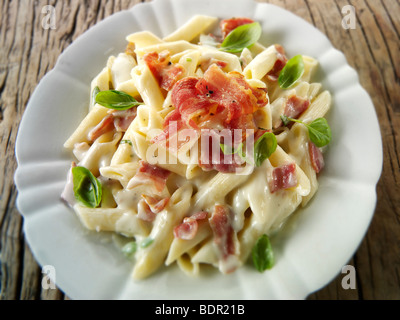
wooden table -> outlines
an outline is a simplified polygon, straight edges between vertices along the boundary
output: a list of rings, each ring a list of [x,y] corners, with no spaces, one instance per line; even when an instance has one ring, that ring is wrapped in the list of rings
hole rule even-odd
[[[378,200],[374,217],[366,236],[349,264],[355,267],[357,279],[356,289],[343,289],[342,282],[344,274],[340,274],[326,287],[310,295],[308,299],[400,299],[400,53],[400,0],[271,0],[266,1],[288,9],[314,25],[328,37],[334,46],[345,54],[350,65],[358,71],[361,83],[371,96],[378,116],[382,134],[384,164],[382,176],[377,187]],[[59,55],[79,36],[89,28],[113,13],[137,5],[141,0],[116,0],[112,1],[98,0],[85,1],[37,0],[1,0],[0,5],[0,143],[2,155],[0,161],[0,199],[1,299],[69,299],[61,290],[46,290],[41,287],[42,273],[31,252],[22,232],[23,221],[15,205],[17,191],[12,177],[17,166],[14,151],[18,127],[28,100],[39,81],[54,65]],[[355,29],[344,29],[341,24],[343,18],[342,7],[352,4],[356,10]],[[56,8],[56,29],[43,29],[42,24],[45,15],[41,8],[49,4]]]

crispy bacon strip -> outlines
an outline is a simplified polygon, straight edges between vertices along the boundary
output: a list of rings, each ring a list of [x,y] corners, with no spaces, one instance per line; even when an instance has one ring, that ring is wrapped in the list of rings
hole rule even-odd
[[[239,18],[234,18],[222,20],[220,23],[220,26],[223,38],[224,38],[232,31],[238,27],[245,24],[249,24],[254,22],[254,20],[248,18],[238,17]]]
[[[170,171],[166,170],[154,165],[150,165],[150,164],[144,161],[140,161],[140,166],[137,171],[134,177],[128,182],[127,188],[130,189],[136,186],[145,184],[149,184],[155,187],[156,191],[160,192],[164,189],[166,185],[166,181],[170,175]]]
[[[297,118],[306,110],[307,110],[310,104],[310,100],[302,98],[294,94],[290,96],[289,96],[285,107],[284,114],[288,117],[296,119]]]
[[[309,140],[308,146],[309,154],[312,166],[316,173],[318,173],[323,169],[325,164],[323,155],[321,151],[315,144],[310,141]]]
[[[190,240],[194,238],[197,233],[198,229],[198,220],[203,220],[207,218],[208,214],[207,212],[203,211],[201,211],[189,217],[185,217],[182,223],[174,228],[174,236],[181,239],[186,240]]]
[[[268,98],[266,94],[267,93],[267,89],[251,87],[247,81],[246,81],[244,76],[240,73],[235,71],[231,71],[228,75],[234,79],[238,84],[242,86],[247,90],[251,89],[251,92],[257,100],[257,107],[260,108],[264,107],[268,102]]]
[[[271,179],[269,180],[269,184],[270,192],[273,193],[279,190],[283,189],[287,189],[293,187],[295,187],[297,184],[296,167],[295,163],[291,163],[276,168],[273,170]]]
[[[160,87],[168,91],[170,91],[174,85],[179,79],[182,74],[183,74],[184,70],[183,66],[176,64],[172,64],[170,60],[170,56],[168,51],[164,51],[160,53],[154,52],[145,54],[143,58],[145,63],[149,68],[153,75],[156,79]]]
[[[257,100],[252,93],[252,91],[242,86],[231,77],[230,77],[214,64],[208,68],[204,75],[204,77],[197,82],[196,87],[201,94],[206,95],[208,94],[210,98],[228,110],[228,116],[225,123],[230,123],[232,119],[238,118],[243,114],[250,114],[254,112],[257,106]]]
[[[254,112],[268,103],[268,98],[264,89],[254,88],[250,86],[242,75],[236,72],[226,73],[214,63],[206,71],[203,78],[188,77],[178,81],[172,89],[171,97],[172,103],[175,108],[166,118],[164,122],[164,132],[152,139],[152,142],[168,141],[170,133],[169,127],[174,120],[177,131],[184,128],[201,129],[225,128],[230,130],[239,129],[243,129],[243,140],[247,129],[257,130],[253,116]],[[221,172],[234,172],[237,167],[241,165],[243,161],[225,164],[224,161],[225,155],[220,151],[220,164],[214,164],[210,161],[204,161],[204,158],[200,160],[200,166],[206,170],[210,170],[214,169]],[[214,138],[219,138],[210,136],[207,145],[211,148]],[[207,147],[201,146],[201,151],[207,151]],[[219,145],[219,141],[215,141]],[[207,152],[211,155],[211,151]]]

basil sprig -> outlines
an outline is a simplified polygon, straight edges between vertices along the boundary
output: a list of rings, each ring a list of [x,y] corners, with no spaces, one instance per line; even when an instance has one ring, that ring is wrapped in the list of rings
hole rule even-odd
[[[281,118],[285,126],[291,121],[301,123],[307,127],[310,140],[318,147],[323,147],[330,143],[332,134],[329,124],[325,118],[318,118],[313,121],[309,124],[305,123],[301,120],[295,119],[290,118],[282,114]]]
[[[254,164],[258,167],[268,158],[274,153],[277,147],[277,142],[276,137],[273,133],[269,132],[265,132],[254,144]],[[220,147],[223,153],[227,155],[237,154],[246,162],[250,163],[250,160],[246,156],[246,151],[242,149],[244,146],[242,141],[236,149],[227,147],[227,146],[221,143]]]
[[[81,203],[87,207],[94,208],[99,207],[102,197],[102,186],[99,180],[87,169],[78,165],[77,167],[72,168],[73,182],[73,189],[76,199]]]
[[[253,263],[256,269],[260,272],[262,272],[273,267],[275,261],[273,252],[269,237],[264,233],[257,241],[255,245],[252,250],[252,257]]]
[[[240,26],[231,31],[224,40],[221,45],[220,50],[233,53],[240,52],[244,49],[250,47],[258,41],[261,36],[262,30],[261,25],[257,22],[253,22],[255,23],[245,24]]]
[[[101,91],[96,94],[95,99],[96,103],[108,108],[118,110],[126,110],[139,105],[142,104],[135,99],[131,96],[121,91],[113,90],[109,90],[105,91]]]
[[[285,66],[281,71],[279,75],[278,81],[279,85],[282,89],[286,89],[290,87],[303,75],[304,71],[304,62],[302,56],[303,55],[296,55],[287,62]]]

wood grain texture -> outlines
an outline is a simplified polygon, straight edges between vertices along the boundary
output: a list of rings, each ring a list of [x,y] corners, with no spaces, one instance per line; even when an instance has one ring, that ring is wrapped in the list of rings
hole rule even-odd
[[[344,53],[350,65],[357,70],[362,85],[372,98],[381,127],[384,165],[382,175],[377,187],[378,203],[369,230],[349,264],[355,267],[357,278],[356,289],[342,289],[343,274],[339,274],[325,287],[310,295],[308,299],[354,300],[359,299],[400,299],[400,80],[400,2],[395,0],[271,0],[262,2],[269,2],[291,11],[315,26],[327,36],[335,47]],[[0,300],[35,299],[52,300],[69,299],[58,289],[42,289],[42,273],[31,252],[23,234],[23,221],[15,205],[17,192],[13,180],[16,163],[14,149],[18,126],[30,96],[41,78],[53,68],[60,54],[78,37],[89,28],[113,13],[129,8],[143,1],[137,0],[90,1],[62,0],[45,1],[41,0],[0,0],[0,146],[2,155],[0,161]],[[341,28],[342,8],[347,5],[353,5],[356,10],[356,28],[348,30]],[[44,15],[41,11],[46,4],[56,8],[56,29],[45,30],[41,25]]]

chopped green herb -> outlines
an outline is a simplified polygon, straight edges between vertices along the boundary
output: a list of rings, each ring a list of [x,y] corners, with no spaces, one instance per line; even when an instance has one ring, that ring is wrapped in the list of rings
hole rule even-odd
[[[120,144],[128,144],[132,146],[133,146],[133,144],[131,140],[128,140],[124,139],[120,141]]]
[[[126,257],[130,257],[136,252],[137,248],[137,243],[134,241],[132,241],[127,243],[122,247],[122,251],[123,253]]]
[[[148,238],[144,239],[140,244],[141,249],[142,248],[146,248],[150,246],[153,243],[154,239]]]

